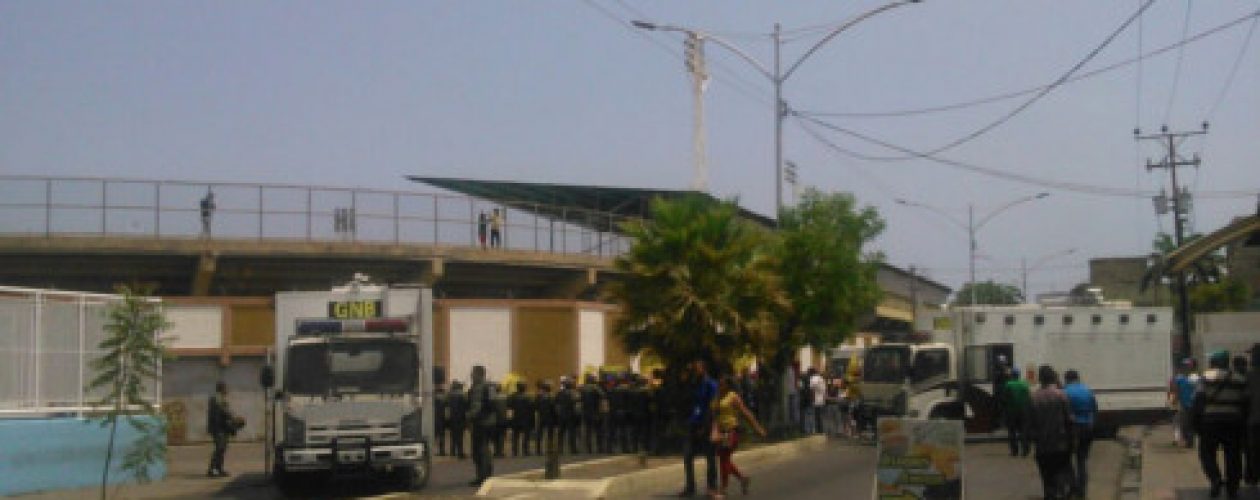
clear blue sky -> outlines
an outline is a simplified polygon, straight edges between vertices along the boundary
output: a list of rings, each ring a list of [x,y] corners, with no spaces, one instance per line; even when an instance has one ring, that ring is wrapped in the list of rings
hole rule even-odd
[[[691,98],[677,34],[637,32],[613,20],[639,18],[709,30],[727,37],[768,63],[771,46],[766,35],[778,21],[788,30],[837,23],[882,3],[877,1],[717,2],[544,0],[532,2],[109,2],[0,2],[0,171],[7,173],[256,182],[287,182],[406,189],[408,174],[670,188],[687,188],[691,173]],[[1167,177],[1139,167],[1163,152],[1153,144],[1136,145],[1131,129],[1195,128],[1206,118],[1212,123],[1210,136],[1185,142],[1184,152],[1202,154],[1204,168],[1183,173],[1197,193],[1194,229],[1207,232],[1256,207],[1255,197],[1212,197],[1224,191],[1260,191],[1260,33],[1255,36],[1221,105],[1212,111],[1251,24],[1247,22],[1185,48],[1176,82],[1177,51],[1057,89],[999,128],[942,156],[1023,175],[1128,190],[1158,190]],[[785,99],[797,111],[883,111],[952,103],[1050,83],[1081,59],[1138,8],[1140,1],[930,0],[880,15],[843,34],[811,58],[785,86]],[[966,234],[934,213],[893,203],[898,196],[938,207],[965,220],[968,202],[983,212],[1041,188],[969,173],[924,160],[875,163],[836,155],[787,120],[785,157],[799,165],[803,184],[850,192],[883,212],[889,228],[876,244],[894,265],[926,268],[931,276],[954,287],[966,279]],[[1066,288],[1086,278],[1089,257],[1143,254],[1157,229],[1171,229],[1171,219],[1157,220],[1148,199],[1098,196],[1051,189],[1052,197],[1005,212],[980,232],[980,277],[1018,283],[1018,262],[1077,247],[1078,253],[1051,261],[1029,278],[1034,291]],[[773,212],[771,86],[744,63],[711,44],[707,51],[715,79],[706,96],[711,191],[764,213]],[[1160,1],[1084,68],[1090,70],[1181,39],[1188,10],[1191,35],[1253,12],[1258,2],[1196,2]],[[996,119],[1022,102],[1018,99],[952,112],[897,118],[833,118],[836,124],[912,148],[932,149]],[[896,154],[845,136],[827,133],[840,146],[871,155]],[[795,60],[818,34],[784,45],[785,60]]]

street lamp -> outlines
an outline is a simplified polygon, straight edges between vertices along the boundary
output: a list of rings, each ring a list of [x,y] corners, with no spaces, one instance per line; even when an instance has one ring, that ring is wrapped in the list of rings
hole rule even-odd
[[[975,265],[977,244],[976,239],[976,233],[996,216],[1020,204],[1048,197],[1050,193],[1042,192],[1034,195],[1025,196],[1008,202],[994,209],[981,217],[977,223],[974,214],[974,204],[968,204],[968,218],[965,224],[954,216],[939,208],[932,206],[899,198],[894,201],[901,205],[926,209],[944,217],[952,223],[967,231],[969,246],[969,268],[970,302],[972,306],[976,305],[976,290]]]
[[[1075,248],[1070,248],[1044,255],[1034,260],[1033,265],[1029,266],[1025,258],[1021,258],[1022,291],[1026,303],[1029,299],[1028,292],[1028,274],[1033,271],[1037,270],[1041,266],[1056,258],[1066,256],[1074,253],[1078,250]]]
[[[783,154],[783,123],[787,110],[782,98],[782,85],[803,63],[823,46],[845,30],[867,19],[885,11],[909,4],[922,2],[919,0],[902,0],[886,4],[863,13],[833,29],[812,46],[783,72],[781,65],[781,26],[776,22],[772,36],[774,51],[773,68],[769,68],[740,48],[727,40],[699,30],[671,25],[659,25],[648,21],[638,20],[630,21],[633,27],[649,30],[681,32],[701,40],[710,40],[734,54],[750,64],[763,76],[770,80],[774,88],[775,153],[774,158],[775,186],[775,220],[778,221],[782,208]]]

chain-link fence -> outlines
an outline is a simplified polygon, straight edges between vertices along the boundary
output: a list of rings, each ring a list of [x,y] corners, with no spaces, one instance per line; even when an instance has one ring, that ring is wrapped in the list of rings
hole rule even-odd
[[[119,296],[0,286],[0,417],[78,414],[91,410],[92,403],[101,399],[102,391],[91,391],[86,388],[94,376],[90,363],[104,353],[97,347],[105,337],[106,309],[110,302],[119,300]],[[145,389],[153,402],[160,402],[160,383]]]

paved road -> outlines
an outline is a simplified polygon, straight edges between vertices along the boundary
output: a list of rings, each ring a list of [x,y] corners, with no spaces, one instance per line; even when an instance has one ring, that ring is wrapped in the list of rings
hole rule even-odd
[[[832,440],[823,450],[783,462],[747,468],[753,478],[751,495],[745,497],[738,494],[738,485],[734,484],[727,490],[732,498],[769,499],[785,498],[830,500],[843,499],[866,500],[871,498],[875,466],[875,450],[873,446]],[[964,466],[966,497],[999,500],[1024,500],[1041,497],[1037,469],[1031,459],[1011,458],[1004,443],[969,444],[965,450]],[[1091,460],[1091,498],[1113,498],[1123,449],[1113,441],[1095,443]],[[666,498],[678,492],[674,490],[651,492],[652,498]]]

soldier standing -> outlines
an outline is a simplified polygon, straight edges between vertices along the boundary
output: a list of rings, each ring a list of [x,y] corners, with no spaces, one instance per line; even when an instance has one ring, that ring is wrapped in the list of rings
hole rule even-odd
[[[634,386],[631,392],[631,406],[630,413],[634,436],[633,445],[636,452],[640,451],[646,453],[651,451],[652,420],[653,422],[652,409],[653,395],[644,378],[640,376],[634,376]]]
[[[435,390],[434,401],[434,432],[437,448],[437,456],[446,456],[446,436],[448,415],[446,411],[447,405],[447,397],[444,388],[439,385]]]
[[[597,377],[592,374],[587,374],[580,391],[582,409],[583,429],[585,449],[588,454],[593,454],[606,448],[603,433],[603,423],[599,412],[601,403],[605,397],[603,390],[599,387]]]
[[[535,448],[540,454],[545,453],[544,441],[550,446],[555,437],[557,418],[554,398],[551,392],[552,387],[550,381],[538,381],[538,390],[534,406],[537,412],[538,420],[538,428],[535,441]]]
[[[467,421],[468,401],[461,382],[456,380],[452,382],[450,391],[446,398],[447,427],[450,435],[450,454],[461,460],[466,458],[464,446],[465,432]]]
[[[477,365],[472,368],[471,375],[472,384],[468,392],[468,406],[467,417],[472,427],[472,454],[475,467],[475,479],[468,484],[475,487],[479,486],[492,476],[493,470],[492,459],[489,448],[493,433],[497,425],[491,384],[485,380],[486,375],[484,366]]]
[[[617,380],[616,384],[609,393],[609,400],[612,417],[612,432],[610,448],[616,447],[622,453],[627,453],[631,451],[630,446],[629,425],[630,394],[626,382],[625,375],[620,375]]]
[[[516,383],[516,391],[508,398],[508,408],[511,416],[512,442],[512,456],[529,456],[530,435],[535,423],[535,414],[533,400],[527,393],[527,384],[523,381]]]
[[[577,455],[577,430],[579,423],[579,417],[580,398],[573,386],[573,381],[566,376],[561,378],[561,388],[555,398],[555,404],[559,430],[559,448],[563,451],[564,443],[568,443],[570,453]]]
[[[504,443],[509,426],[510,427],[509,410],[506,396],[504,394],[505,391],[499,390],[500,385],[496,383],[490,383],[493,393],[492,399],[495,416],[495,425],[493,431],[493,446],[495,458],[504,458]]]

